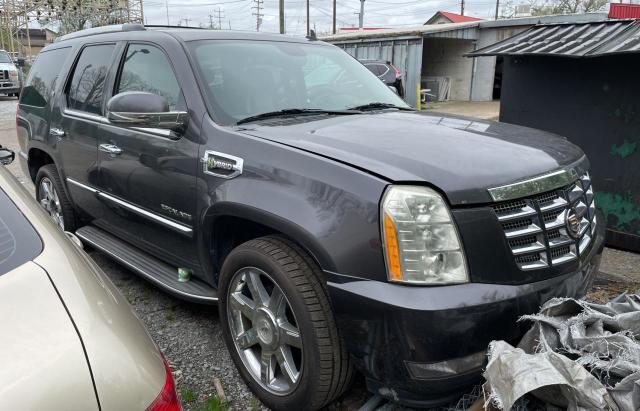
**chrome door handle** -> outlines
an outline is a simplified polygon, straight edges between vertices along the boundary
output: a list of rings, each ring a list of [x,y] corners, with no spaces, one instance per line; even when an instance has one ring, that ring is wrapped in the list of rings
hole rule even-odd
[[[99,146],[99,150],[106,153],[113,155],[119,155],[122,153],[122,149],[117,146],[113,144],[100,144]]]
[[[50,135],[56,137],[64,137],[66,134],[64,130],[57,128],[50,128]]]

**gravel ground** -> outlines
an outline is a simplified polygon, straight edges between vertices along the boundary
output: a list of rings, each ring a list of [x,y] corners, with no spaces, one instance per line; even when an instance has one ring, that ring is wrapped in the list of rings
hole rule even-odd
[[[113,262],[97,251],[87,250],[90,255],[112,280],[129,301],[164,353],[172,368],[177,384],[177,388],[185,410],[220,410],[210,399],[217,394],[213,382],[214,378],[220,379],[231,408],[238,410],[265,409],[251,393],[241,379],[230,358],[223,341],[217,307],[191,304],[177,299],[162,292],[123,267]],[[635,291],[640,289],[640,255],[611,249],[605,249],[600,275],[587,298],[592,301],[604,302],[626,290]],[[16,99],[0,97],[0,144],[17,150],[15,134],[15,115]],[[356,410],[369,398],[360,376],[348,394],[329,408],[333,410]],[[17,161],[8,167],[33,194],[33,185],[22,173]]]

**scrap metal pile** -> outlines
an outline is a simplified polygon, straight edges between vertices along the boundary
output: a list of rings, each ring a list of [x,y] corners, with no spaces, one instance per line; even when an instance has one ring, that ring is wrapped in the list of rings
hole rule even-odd
[[[635,411],[640,409],[640,295],[622,294],[605,305],[572,299],[552,299],[543,306],[538,314],[521,317],[521,321],[532,321],[533,325],[516,348],[503,341],[493,341],[489,347],[488,362],[484,375],[487,382],[484,387],[487,405],[503,410],[510,410],[520,399],[533,396],[545,404],[573,411],[593,410]]]

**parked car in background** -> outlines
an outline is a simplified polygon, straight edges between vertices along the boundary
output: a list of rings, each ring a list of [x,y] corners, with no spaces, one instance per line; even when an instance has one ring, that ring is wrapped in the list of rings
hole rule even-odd
[[[0,166],[0,336],[0,410],[139,410],[180,410],[171,373],[162,355],[127,302],[105,275],[81,249],[79,239],[74,245],[42,209],[53,210],[59,209],[61,199],[53,189],[55,183],[48,177],[40,181],[46,195],[40,197],[40,206],[6,168]],[[14,153],[0,147],[0,163],[6,164],[13,160]]]
[[[404,90],[401,71],[390,62],[389,61],[368,59],[362,59],[361,62],[373,73],[387,85],[395,88],[399,96],[404,98],[405,92]]]
[[[16,65],[14,61],[6,51],[0,49],[0,94],[4,94],[8,96],[14,96],[18,97],[20,94],[22,86],[22,75],[19,68]]]
[[[555,135],[519,126],[415,111],[360,63],[339,48],[316,40],[270,34],[125,25],[91,29],[64,36],[40,52],[18,105],[18,138],[24,171],[35,183],[38,198],[59,225],[173,295],[195,302],[218,304],[223,335],[232,358],[249,387],[271,409],[314,410],[327,405],[347,389],[355,367],[365,375],[368,390],[404,404],[429,407],[456,399],[479,380],[487,347],[491,340],[517,341],[525,330],[516,319],[535,312],[550,297],[582,297],[593,280],[603,247],[603,223],[596,214],[588,160],[580,148]],[[56,207],[47,207],[50,193],[57,195]]]

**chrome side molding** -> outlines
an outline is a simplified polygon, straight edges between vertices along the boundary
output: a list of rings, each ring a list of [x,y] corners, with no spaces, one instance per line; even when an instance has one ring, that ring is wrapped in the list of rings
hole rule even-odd
[[[565,186],[577,180],[579,176],[575,168],[564,170],[560,170],[510,184],[493,188],[489,188],[488,191],[492,198],[495,202],[515,199],[529,196],[541,193]]]
[[[132,212],[166,226],[172,229],[185,234],[191,235],[193,231],[191,227],[181,224],[139,207],[92,187],[79,182],[71,178],[67,177],[66,180],[69,183],[91,192],[106,200],[116,204],[125,208]]]

